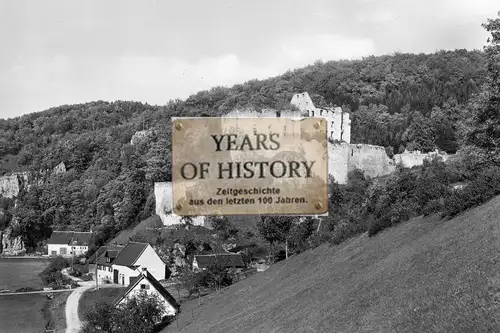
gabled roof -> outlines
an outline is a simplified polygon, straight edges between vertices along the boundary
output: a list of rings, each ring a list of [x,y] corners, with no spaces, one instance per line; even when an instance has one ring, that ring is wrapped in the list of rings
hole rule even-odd
[[[245,267],[245,265],[242,257],[240,254],[222,253],[221,254],[199,255],[195,255],[194,257],[196,260],[199,268],[206,268],[217,263],[221,264],[225,267]]]
[[[134,264],[142,254],[149,245],[148,243],[141,243],[129,242],[118,254],[112,264],[129,267],[134,265]]]
[[[49,240],[48,239],[48,244],[61,244],[65,245],[84,246],[88,246],[92,238],[93,233],[89,232],[84,232],[62,231],[53,231]]]
[[[89,256],[88,263],[90,264],[94,264],[97,258],[98,263],[101,264],[107,263],[106,257],[112,258],[111,262],[114,258],[116,258],[118,254],[124,247],[123,246],[119,246],[115,245],[117,246],[101,246],[90,258]]]
[[[99,258],[106,250],[106,246],[101,246],[98,250],[91,255],[87,261],[90,264],[94,264],[97,258]]]
[[[117,298],[113,303],[116,307],[134,288],[134,287],[138,285],[141,281],[145,279],[158,291],[161,296],[177,310],[179,310],[179,305],[173,296],[146,270],[146,274],[143,273],[136,277],[132,279],[131,283],[124,292],[124,293]]]

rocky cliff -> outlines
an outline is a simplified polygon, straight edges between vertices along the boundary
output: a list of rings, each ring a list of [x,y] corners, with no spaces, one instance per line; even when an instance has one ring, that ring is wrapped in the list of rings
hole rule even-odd
[[[16,173],[14,174],[0,177],[0,197],[12,198],[17,196],[22,188],[23,184],[27,181],[28,177],[28,173]]]
[[[18,237],[11,237],[11,232],[9,228],[8,228],[3,231],[0,231],[0,253],[3,255],[18,255],[23,254],[27,251],[20,236]]]

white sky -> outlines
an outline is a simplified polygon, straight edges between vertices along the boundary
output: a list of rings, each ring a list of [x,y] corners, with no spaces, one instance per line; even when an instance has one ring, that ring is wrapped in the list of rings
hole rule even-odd
[[[219,85],[228,86],[256,78],[261,79],[281,74],[287,70],[313,63],[316,59],[333,60],[399,52],[426,53],[459,48],[481,49],[488,35],[480,25],[488,18],[496,18],[500,5],[492,0],[356,0],[352,1],[332,0],[293,1],[289,0],[220,0],[178,1],[156,0],[81,0],[12,0],[0,2],[0,118],[8,118],[60,105],[99,100],[132,100],[164,105],[171,98],[185,98],[195,92]]]

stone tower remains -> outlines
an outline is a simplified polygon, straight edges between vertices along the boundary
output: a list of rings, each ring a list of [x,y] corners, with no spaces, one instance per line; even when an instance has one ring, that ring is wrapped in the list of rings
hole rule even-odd
[[[295,106],[303,113],[307,113],[307,117],[321,117],[327,120],[327,128],[328,138],[333,141],[350,143],[351,123],[348,112],[344,112],[340,107],[322,109],[315,106],[311,98],[307,92],[303,92],[294,95],[291,100],[290,104]]]

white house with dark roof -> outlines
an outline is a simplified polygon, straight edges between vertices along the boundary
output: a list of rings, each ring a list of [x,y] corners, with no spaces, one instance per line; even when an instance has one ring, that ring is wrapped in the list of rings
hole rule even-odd
[[[92,239],[92,232],[84,232],[62,231],[53,231],[47,243],[48,245],[48,255],[53,256],[62,256],[66,257],[77,256],[85,254],[88,250],[89,245]]]
[[[116,257],[111,264],[111,267],[113,271],[113,282],[121,285],[126,286],[132,282],[132,278],[136,277],[141,273],[140,271],[141,267],[147,267],[148,271],[155,279],[159,280],[168,279],[171,273],[168,267],[148,243],[143,243],[129,242],[124,248],[120,250]]]
[[[102,246],[87,260],[88,264],[88,271],[93,277],[94,281],[96,280],[102,283],[107,282],[105,281],[113,282],[113,272],[112,265],[119,253],[125,246],[114,245],[112,246]]]
[[[162,315],[163,317],[176,315],[179,310],[179,305],[173,296],[151,275],[146,267],[142,267],[138,276],[133,279],[128,287],[123,294],[118,297],[114,302],[115,307],[125,303],[133,297],[138,295],[141,293],[145,293],[149,295],[157,295],[164,305],[164,311]]]

